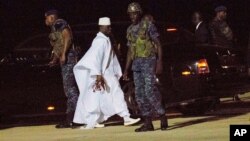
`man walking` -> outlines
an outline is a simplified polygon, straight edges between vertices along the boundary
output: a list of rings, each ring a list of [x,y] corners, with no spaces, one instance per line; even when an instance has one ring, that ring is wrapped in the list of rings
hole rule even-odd
[[[161,122],[161,129],[165,131],[168,126],[167,119],[165,115],[165,110],[161,102],[160,94],[155,85],[155,79],[156,81],[155,74],[162,74],[162,50],[161,45],[159,39],[159,34],[154,24],[148,20],[143,20],[142,15],[142,11],[141,6],[137,3],[134,2],[128,5],[128,13],[132,23],[128,28],[127,31],[128,48],[129,47],[127,55],[127,61],[123,77],[124,80],[128,80],[128,74],[129,68],[133,60],[132,68],[134,77],[135,91],[135,97],[142,115],[145,120],[143,125],[139,128],[134,131],[137,132],[154,131],[154,128],[152,122],[152,111],[156,111],[156,113],[160,116]]]
[[[74,72],[78,87],[80,91],[80,95],[77,104],[76,112],[74,118],[74,123],[84,124],[88,125],[85,127],[81,127],[81,129],[92,129],[95,127],[100,127],[100,123],[106,120],[113,115],[117,114],[124,119],[124,125],[127,126],[134,124],[140,121],[140,119],[134,119],[130,118],[130,115],[128,110],[127,105],[124,99],[124,94],[119,84],[119,80],[122,75],[121,68],[116,55],[113,48],[109,37],[111,34],[111,23],[109,17],[104,17],[99,19],[99,32],[93,41],[91,46],[82,59],[78,62],[74,68]]]
[[[63,81],[63,85],[65,94],[67,98],[67,102],[66,119],[63,123],[56,125],[56,128],[68,128],[72,127],[73,123],[73,118],[79,93],[76,84],[73,72],[73,68],[77,61],[77,54],[75,50],[74,49],[72,32],[68,24],[65,20],[61,19],[59,19],[57,10],[50,10],[45,13],[45,24],[51,28],[51,32],[49,36],[51,45],[52,45],[53,49],[53,54],[52,61],[48,65],[53,66],[57,64],[57,62],[60,62],[61,70]]]

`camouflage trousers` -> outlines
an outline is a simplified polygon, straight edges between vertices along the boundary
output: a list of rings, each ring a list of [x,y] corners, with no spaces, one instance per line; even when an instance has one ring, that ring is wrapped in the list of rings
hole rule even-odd
[[[135,97],[138,105],[141,112],[142,116],[147,117],[151,117],[155,112],[159,115],[161,115],[165,114],[165,110],[163,107],[161,100],[161,95],[157,87],[156,86],[156,78],[155,74],[156,58],[154,57],[150,57],[146,58],[136,58],[133,62],[132,68],[133,72],[135,88]]]
[[[68,54],[67,61],[67,63],[61,66],[61,70],[63,81],[63,85],[65,94],[67,98],[67,106],[66,113],[69,114],[73,114],[76,108],[76,106],[78,98],[79,93],[75,79],[73,71],[73,67],[75,66],[76,62],[76,57],[74,53],[70,50]]]

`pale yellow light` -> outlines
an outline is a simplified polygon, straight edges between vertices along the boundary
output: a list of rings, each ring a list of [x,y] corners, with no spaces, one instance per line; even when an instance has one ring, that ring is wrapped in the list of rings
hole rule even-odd
[[[55,109],[55,107],[53,106],[48,106],[47,109],[49,111],[54,111]]]
[[[167,32],[176,32],[177,30],[177,28],[167,28]]]
[[[189,71],[184,71],[183,70],[182,75],[186,76],[191,74],[191,72]]]

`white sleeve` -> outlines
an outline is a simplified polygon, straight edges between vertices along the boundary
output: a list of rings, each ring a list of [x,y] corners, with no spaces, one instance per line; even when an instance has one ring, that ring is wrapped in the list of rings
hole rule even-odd
[[[104,56],[106,45],[105,47],[106,40],[101,38],[97,38],[95,39],[94,39],[90,48],[89,49],[76,65],[76,69],[88,69],[90,72],[90,76],[101,75],[102,73],[102,64]]]

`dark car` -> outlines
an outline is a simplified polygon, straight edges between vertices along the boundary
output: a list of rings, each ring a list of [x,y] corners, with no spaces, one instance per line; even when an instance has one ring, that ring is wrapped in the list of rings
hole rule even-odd
[[[17,117],[34,116],[44,116],[49,114],[62,113],[65,108],[65,97],[63,97],[63,90],[59,66],[51,68],[47,65],[50,58],[51,47],[50,47],[48,39],[47,34],[39,34],[41,35],[34,36],[28,39],[21,43],[7,55],[1,59],[0,70],[0,91],[1,95],[0,104],[0,112],[1,116],[6,117],[13,116]]]
[[[14,122],[27,119],[29,116],[34,122],[34,119],[51,120],[53,115],[53,120],[61,120],[65,113],[66,107],[66,98],[64,94],[63,89],[60,66],[49,67],[48,63],[51,58],[51,46],[49,42],[48,33],[40,34],[28,38],[15,47],[11,52],[7,53],[4,57],[0,58],[0,92],[1,96],[0,101],[0,120],[5,121]],[[97,26],[90,24],[86,30],[81,30],[76,26],[74,32],[75,36],[74,40],[76,48],[78,49],[81,56],[85,53],[89,46],[90,47],[92,40],[97,32]]]
[[[195,45],[192,41],[193,35],[189,32],[171,24],[157,23],[158,30],[161,34],[162,43],[164,54],[164,73],[159,77],[157,86],[159,87],[162,93],[163,101],[166,105],[166,108],[171,107],[175,107],[185,114],[199,114],[203,113],[217,103],[219,97],[226,96],[230,96],[237,93],[242,93],[248,91],[246,83],[246,68],[239,50],[210,45]],[[48,38],[48,34],[40,34],[27,39],[21,43],[10,53],[0,60],[0,91],[1,95],[0,106],[0,113],[2,117],[17,117],[36,116],[59,115],[63,115],[66,108],[66,99],[64,95],[59,66],[51,68],[47,65],[50,59],[50,55],[51,49]],[[74,33],[75,45],[82,49],[82,55],[86,52],[97,32],[98,26],[94,24],[72,26]],[[122,68],[125,64],[127,47],[126,46],[126,29],[130,24],[127,22],[112,23],[112,29],[114,36],[112,40],[114,44],[120,44],[118,55]],[[125,93],[125,98],[132,113],[137,114],[139,113],[134,96],[134,88],[133,81],[127,82],[121,81],[122,87]]]

